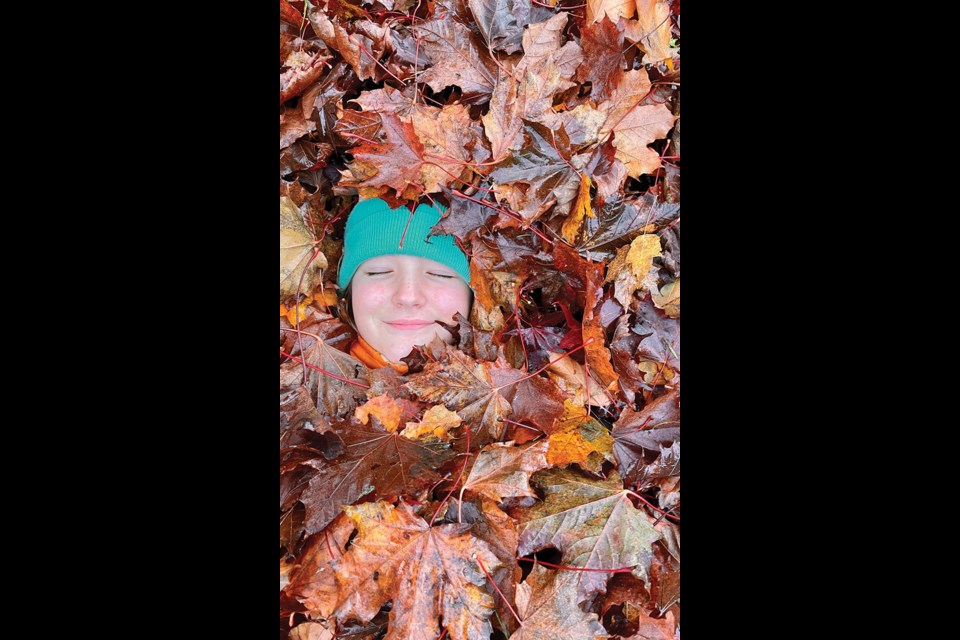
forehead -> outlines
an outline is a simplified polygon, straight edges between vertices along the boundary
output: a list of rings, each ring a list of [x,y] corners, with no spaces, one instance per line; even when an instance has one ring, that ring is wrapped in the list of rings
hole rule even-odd
[[[429,259],[416,256],[393,254],[388,254],[371,258],[361,263],[360,267],[367,265],[376,265],[379,267],[408,267],[418,269],[436,269],[453,272],[451,268],[444,264]]]

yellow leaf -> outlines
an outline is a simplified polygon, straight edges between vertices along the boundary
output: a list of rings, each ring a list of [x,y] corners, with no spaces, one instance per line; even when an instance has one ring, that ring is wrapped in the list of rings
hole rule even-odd
[[[612,449],[614,442],[607,429],[591,417],[583,405],[568,399],[564,401],[564,415],[554,423],[554,433],[550,436],[547,454],[547,460],[551,465],[560,466],[576,463],[592,471],[599,471],[604,459],[612,460]]]
[[[548,375],[560,388],[562,392],[573,397],[573,401],[581,406],[588,404],[595,406],[606,406],[610,404],[610,400],[604,392],[602,384],[596,380],[592,371],[588,383],[583,366],[571,358],[567,357],[550,364],[548,368]],[[563,353],[548,353],[551,360],[557,359]],[[589,398],[585,388],[589,383]]]
[[[394,399],[386,394],[384,394],[373,398],[363,405],[356,408],[354,416],[364,424],[368,424],[370,415],[376,416],[387,430],[392,433],[397,431],[402,410],[400,406],[396,403]]]
[[[314,245],[313,238],[303,221],[298,208],[288,196],[280,196],[280,299],[296,295],[299,286],[301,291],[308,292],[314,288],[314,278],[320,274],[320,270],[327,268],[328,264],[325,255],[321,252],[311,261]],[[315,282],[319,282],[318,276]]]
[[[643,281],[650,269],[653,259],[662,255],[661,252],[660,237],[654,234],[643,234],[634,239],[627,254],[626,260],[638,281]]]
[[[285,315],[290,324],[296,326],[298,313],[299,315],[299,320],[302,321],[306,318],[306,313],[307,309],[310,305],[309,298],[306,299],[298,305],[292,306]]]
[[[668,317],[675,318],[679,318],[680,312],[680,278],[675,281],[665,285],[659,291],[651,290],[651,297],[656,307],[662,309]]]
[[[595,219],[596,216],[592,210],[590,199],[591,178],[585,173],[581,173],[581,178],[578,195],[574,208],[562,225],[562,235],[570,244],[574,244],[578,235],[585,215]]]
[[[452,436],[448,435],[448,430],[455,428],[461,424],[462,420],[456,412],[449,410],[442,405],[436,405],[426,411],[421,422],[407,422],[401,435],[409,439],[414,440],[426,435],[431,435],[441,440],[451,440]]]
[[[586,5],[586,15],[587,23],[599,22],[605,14],[615,25],[620,17],[631,18],[634,14],[636,10],[636,0],[587,0]]]

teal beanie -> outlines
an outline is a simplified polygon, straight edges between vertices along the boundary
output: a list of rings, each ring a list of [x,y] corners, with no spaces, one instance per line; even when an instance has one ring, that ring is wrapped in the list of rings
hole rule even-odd
[[[358,267],[366,260],[383,255],[408,255],[430,259],[450,267],[466,282],[470,283],[470,272],[468,260],[451,235],[436,235],[427,237],[446,209],[422,204],[417,207],[411,217],[409,209],[402,207],[392,210],[384,200],[376,198],[359,202],[352,210],[346,224],[342,257],[338,277],[338,286],[342,291],[346,288]],[[404,243],[400,247],[401,236]]]

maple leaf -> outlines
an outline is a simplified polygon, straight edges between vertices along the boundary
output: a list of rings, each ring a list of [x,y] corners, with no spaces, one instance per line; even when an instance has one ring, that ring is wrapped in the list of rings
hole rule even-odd
[[[620,473],[628,484],[633,485],[644,476],[646,465],[643,456],[644,449],[651,452],[660,452],[663,445],[669,445],[680,440],[680,430],[679,391],[673,390],[647,404],[638,412],[629,407],[623,411],[619,419],[614,423],[611,433],[614,439],[614,453],[619,463]],[[679,465],[679,449],[677,449],[677,463]]]
[[[636,291],[646,292],[651,291],[658,291],[657,284],[658,267],[652,263],[653,259],[661,255],[660,238],[654,234],[643,234],[636,237],[628,247],[621,247],[609,265],[605,282],[614,282],[614,297],[624,308],[628,308]]]
[[[389,186],[396,190],[398,194],[419,177],[423,161],[424,147],[416,135],[411,124],[400,120],[398,116],[390,112],[380,114],[382,125],[382,132],[387,139],[383,142],[363,142],[353,150],[354,161],[348,165],[352,178],[345,173],[341,185],[373,187]]]
[[[509,54],[519,50],[524,28],[529,22],[530,10],[530,0],[468,0],[469,7],[484,38],[491,49],[502,51]]]
[[[284,589],[304,605],[308,611],[320,613],[329,609],[329,602],[336,597],[337,588],[332,571],[334,561],[343,556],[348,541],[356,529],[356,523],[341,512],[331,524],[322,531],[314,534],[304,546],[299,559],[298,568],[292,572],[289,585]]]
[[[493,443],[484,448],[477,457],[463,484],[462,491],[475,495],[485,496],[498,503],[503,501],[505,497],[537,497],[529,486],[530,475],[548,467],[546,453],[549,444],[545,439],[528,445],[514,446],[508,443]]]
[[[447,105],[441,109],[429,106],[417,105],[410,114],[415,134],[423,146],[424,151],[420,177],[418,181],[427,193],[438,192],[440,186],[458,186],[464,181],[459,179],[462,173],[468,171],[470,163],[483,162],[489,157],[488,152],[479,144],[482,137],[482,127],[470,119],[467,107],[461,104]]]
[[[654,233],[676,219],[679,214],[679,205],[659,202],[652,194],[645,194],[638,199],[628,200],[619,197],[608,200],[605,206],[597,210],[597,218],[584,220],[582,237],[576,246],[580,251],[599,252],[604,255],[612,256],[619,247],[630,242],[638,235],[645,233]]]
[[[364,426],[353,420],[334,425],[335,432],[342,438],[345,454],[331,461],[315,459],[303,462],[317,471],[299,498],[306,508],[306,530],[309,535],[326,527],[340,511],[343,506],[351,504],[362,496],[372,493],[377,496],[399,492],[411,493],[439,479],[437,469],[454,456],[448,445],[408,440],[397,433],[391,434],[371,426]]]
[[[610,405],[610,400],[604,392],[603,386],[596,378],[592,372],[588,375],[582,365],[571,358],[558,359],[561,354],[555,353],[549,353],[550,358],[553,362],[547,370],[552,374],[551,379],[555,380],[563,392],[572,397],[573,401],[580,405],[605,406]]]
[[[462,100],[467,103],[481,99],[487,99],[493,88],[496,76],[496,66],[485,52],[486,47],[482,39],[448,13],[443,18],[431,20],[411,29],[414,34],[420,37],[420,55],[423,61],[431,65],[418,76],[418,82],[423,82],[438,92],[453,84],[462,89]]]
[[[642,60],[643,64],[653,64],[662,60],[671,60],[677,49],[670,48],[671,28],[669,3],[656,0],[636,0],[637,16],[636,21],[628,20],[625,26],[625,34],[633,41],[638,43],[646,53]]]
[[[449,346],[441,361],[428,364],[422,373],[412,376],[405,386],[422,400],[432,403],[441,403],[461,417],[471,432],[471,447],[478,447],[501,438],[505,424],[497,419],[508,417],[512,410],[509,402],[504,395],[511,384],[523,375],[500,358],[494,363],[479,362]]]
[[[550,570],[538,564],[533,569],[524,582],[517,586],[517,607],[523,626],[510,636],[510,640],[555,640],[559,638],[575,638],[579,640],[600,640],[610,637],[594,613],[586,613],[578,606],[577,581],[576,572]]]
[[[630,176],[636,178],[643,173],[651,173],[660,167],[660,160],[658,154],[646,146],[657,139],[665,137],[677,118],[663,105],[639,105],[652,88],[645,69],[626,71],[619,85],[613,90],[610,99],[599,104],[599,109],[607,113],[607,117],[599,132],[601,138],[614,134],[613,142],[617,150],[616,156],[626,165]]]
[[[314,30],[322,41],[331,49],[338,52],[353,69],[360,80],[374,79],[381,80],[383,73],[376,63],[380,57],[393,50],[393,43],[389,29],[365,20],[354,22],[352,26],[356,32],[350,33],[341,25],[339,16],[334,16],[332,20],[320,9],[308,4],[307,15]]]
[[[288,196],[280,196],[280,296],[281,300],[297,293],[299,284],[301,291],[311,291],[314,285],[319,282],[321,275],[319,271],[328,268],[325,256],[320,252],[311,263],[310,259],[313,255],[314,239],[304,223],[298,208]]]
[[[513,152],[489,175],[496,182],[495,190],[499,198],[505,198],[513,209],[523,218],[523,223],[527,225],[556,204],[556,213],[566,214],[577,194],[580,180],[579,172],[570,163],[571,156],[568,139],[563,129],[551,130],[537,123],[524,123],[525,144],[518,150]]]
[[[577,70],[577,79],[582,82],[587,81],[591,82],[591,98],[597,101],[607,100],[619,84],[624,74],[623,33],[616,23],[617,17],[609,16],[582,28],[581,43],[583,50],[583,62]]]
[[[402,409],[392,397],[386,394],[382,394],[374,397],[355,409],[354,415],[362,424],[367,425],[371,415],[376,417],[380,422],[385,430],[390,433],[396,432],[399,425]]]
[[[348,108],[337,121],[333,128],[333,132],[343,140],[347,146],[354,146],[365,140],[374,140],[379,136],[382,125],[382,120],[376,112],[370,111],[357,111]]]
[[[380,502],[348,507],[344,510],[357,524],[359,532],[346,554],[334,563],[339,595],[333,614],[342,621],[355,617],[364,622],[369,621],[386,601],[393,600],[386,639],[413,638],[437,638],[441,632],[439,617],[453,640],[488,640],[492,631],[490,619],[495,604],[481,564],[490,572],[500,567],[501,562],[485,542],[471,535],[467,524],[448,524],[432,527],[402,502],[399,507]]]
[[[550,436],[546,460],[553,466],[565,466],[576,462],[583,468],[596,473],[600,472],[604,460],[614,461],[612,450],[614,442],[607,428],[591,417],[583,406],[567,400],[564,404],[565,410],[563,417],[557,421]]]
[[[481,496],[479,509],[474,516],[475,502],[466,502],[468,508],[464,513],[463,521],[473,525],[472,533],[477,538],[487,543],[495,555],[500,559],[502,566],[492,571],[488,569],[503,597],[496,597],[497,614],[505,637],[516,628],[516,623],[508,603],[514,602],[516,586],[521,576],[517,558],[518,536],[517,523],[491,500]],[[461,515],[458,502],[457,507],[457,516]],[[451,503],[450,514],[454,510]]]
[[[559,12],[546,21],[528,25],[522,36],[522,46],[524,54],[518,67],[535,68],[547,58],[561,47],[563,40],[563,32],[568,20],[567,12]]]
[[[551,545],[562,551],[564,565],[601,570],[634,567],[634,573],[647,579],[652,552],[651,545],[662,536],[649,523],[644,513],[633,506],[618,474],[613,470],[605,480],[590,480],[567,469],[548,469],[533,475],[533,481],[544,493],[544,501],[523,513],[518,553],[523,556]],[[577,572],[576,587],[578,603],[597,593],[603,593],[611,573],[605,571]]]
[[[316,129],[316,123],[305,118],[300,109],[292,109],[288,110],[284,110],[281,115],[280,140],[280,149],[287,147],[298,139],[308,134]]]
[[[535,376],[518,382],[512,389],[505,390],[504,394],[508,399],[512,407],[511,419],[515,422],[525,422],[548,434],[552,432],[554,423],[563,414],[564,402],[564,396],[557,384],[549,379]],[[549,354],[545,354],[545,358],[549,358]]]
[[[651,300],[646,299],[639,304],[636,316],[636,321],[631,330],[642,338],[637,348],[637,355],[644,358],[663,364],[676,371],[680,371],[680,328],[678,320],[667,317],[665,313],[658,309]]]
[[[668,283],[658,289],[651,289],[651,299],[656,307],[663,310],[666,316],[670,318],[680,318],[680,282],[679,278],[673,282]]]
[[[431,235],[437,235],[442,234],[451,235],[463,242],[470,233],[485,226],[487,221],[495,212],[490,208],[472,200],[453,196],[449,189],[441,187],[441,191],[452,204],[431,231]]]
[[[675,442],[668,448],[660,446],[660,454],[655,461],[644,467],[640,472],[636,481],[637,489],[641,490],[652,485],[662,479],[680,475],[680,442]],[[660,495],[663,496],[663,490]]]
[[[365,397],[364,388],[368,386],[368,371],[366,367],[349,355],[322,340],[313,340],[299,356],[307,364],[305,386],[309,389],[317,408],[329,417],[338,418],[351,414],[359,401],[363,401]],[[289,388],[298,377],[302,377],[304,365],[299,362],[291,361],[281,365],[281,388]],[[321,369],[334,375],[324,374],[316,369]]]
[[[309,390],[305,386],[301,385],[289,391],[281,392],[280,399],[280,434],[289,429],[306,428],[321,433],[329,430],[329,419],[318,412]]]
[[[407,422],[404,429],[401,433],[404,437],[413,440],[424,436],[436,438],[440,440],[451,440],[452,436],[447,433],[461,424],[462,420],[456,412],[450,411],[440,404],[427,410],[419,422]]]
[[[636,0],[587,0],[586,5],[586,16],[587,22],[596,22],[602,20],[604,16],[615,22],[621,17],[631,18],[636,10]]]

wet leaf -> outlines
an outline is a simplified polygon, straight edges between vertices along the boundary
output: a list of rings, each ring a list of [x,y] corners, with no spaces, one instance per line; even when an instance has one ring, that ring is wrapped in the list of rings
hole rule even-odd
[[[591,480],[569,470],[549,469],[534,475],[534,482],[544,493],[543,503],[537,504],[523,515],[518,553],[524,555],[551,546],[563,551],[563,565],[595,569],[635,568],[635,574],[646,576],[652,554],[651,545],[662,536],[648,523],[645,515],[633,506],[618,474],[611,471],[606,481]],[[611,573],[599,572],[576,572],[575,580],[578,604],[596,593],[603,593]]]
[[[320,253],[311,261],[314,251],[314,239],[304,223],[297,206],[287,196],[281,196],[280,201],[280,294],[281,300],[297,293],[299,285],[301,291],[310,292],[321,276],[320,271],[328,267],[324,254]]]
[[[497,75],[496,66],[486,52],[486,43],[462,24],[454,20],[450,13],[441,18],[431,20],[413,28],[414,34],[420,37],[420,51],[428,68],[420,74],[418,81],[428,84],[434,91],[440,91],[449,86],[460,87],[464,100],[469,102],[478,98],[486,98],[492,91]]]
[[[393,600],[387,638],[439,637],[441,632],[440,619],[453,640],[487,640],[492,632],[490,618],[494,609],[492,590],[480,564],[489,571],[499,569],[500,561],[486,543],[469,534],[470,525],[448,524],[432,527],[402,502],[398,508],[380,501],[346,508],[347,514],[357,523],[359,533],[348,551],[335,565],[335,578],[339,588],[339,597],[334,614],[341,622],[353,618],[365,622],[371,619],[385,602]]]
[[[525,581],[517,587],[517,603],[518,613],[524,625],[511,636],[509,640],[555,640],[559,638],[575,638],[585,640],[601,640],[609,637],[595,613],[585,613],[578,604],[576,572],[550,570],[541,565],[536,565]]]
[[[399,492],[412,493],[439,480],[437,469],[454,455],[447,444],[412,441],[397,434],[391,434],[371,426],[364,426],[355,421],[344,421],[334,426],[334,430],[343,440],[345,453],[334,460],[314,459],[304,463],[317,471],[300,498],[307,510],[306,529],[308,535],[321,530],[333,520],[344,506],[353,504],[357,499],[368,494],[376,496],[393,494]]]
[[[469,7],[484,38],[491,49],[512,53],[519,51],[521,38],[524,32],[524,27],[529,22],[530,8],[530,0],[468,0]]]
[[[642,410],[636,411],[628,407],[613,426],[612,435],[615,441],[614,452],[619,462],[620,473],[629,485],[634,485],[645,474],[644,450],[653,453],[660,452],[662,448],[680,440],[680,429],[679,394],[674,390],[645,405]],[[677,463],[679,463],[679,450],[677,450]]]
[[[412,376],[406,387],[424,401],[432,403],[443,403],[449,410],[457,412],[470,429],[472,446],[477,447],[501,439],[505,424],[497,419],[510,417],[512,409],[504,394],[512,392],[511,385],[521,377],[521,373],[500,359],[495,363],[479,362],[454,349],[448,349],[441,361],[428,364],[422,373]]]
[[[480,452],[463,485],[463,489],[469,494],[484,496],[496,502],[502,502],[505,497],[536,496],[529,485],[530,474],[550,466],[545,455],[549,444],[545,439],[541,441],[521,446],[513,446],[508,443],[494,443],[487,446]]]

